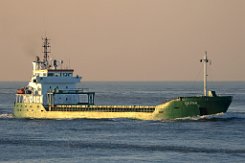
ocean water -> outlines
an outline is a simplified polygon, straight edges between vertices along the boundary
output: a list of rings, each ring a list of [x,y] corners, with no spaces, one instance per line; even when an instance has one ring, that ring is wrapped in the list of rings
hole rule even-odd
[[[227,113],[209,116],[187,118],[168,121],[147,121],[123,119],[111,119],[97,120],[85,119],[63,120],[39,120],[17,119],[12,116],[12,110],[16,89],[26,85],[26,83],[20,82],[0,82],[0,162],[92,162],[106,163],[111,162],[123,163],[128,162],[245,162],[245,82],[209,82],[209,88],[217,91],[217,94],[233,96],[233,101]],[[199,95],[202,93],[202,82],[82,82],[81,87],[89,88],[96,92],[96,104],[125,104],[156,105],[175,97]]]

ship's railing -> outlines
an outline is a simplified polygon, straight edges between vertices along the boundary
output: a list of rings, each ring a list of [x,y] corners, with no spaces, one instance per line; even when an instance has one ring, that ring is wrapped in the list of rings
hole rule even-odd
[[[128,105],[129,106],[121,105],[91,105],[93,106],[85,105],[55,105],[48,110],[53,111],[70,111],[74,112],[78,111],[91,112],[142,112],[151,113],[155,111],[155,106],[146,106]]]
[[[62,89],[56,89],[48,91],[48,93],[61,94],[82,94],[91,93],[95,93],[93,92],[89,92],[89,89],[87,88],[80,88],[78,89],[68,89],[70,90]]]
[[[136,105],[56,105],[56,107],[69,107],[84,108],[88,107],[93,108],[155,108],[156,106]]]

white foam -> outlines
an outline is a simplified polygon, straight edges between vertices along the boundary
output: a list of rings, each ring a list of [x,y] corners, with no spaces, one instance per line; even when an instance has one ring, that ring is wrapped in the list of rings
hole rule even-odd
[[[195,120],[210,119],[215,118],[219,117],[219,118],[225,115],[224,113],[216,113],[218,114],[207,115],[199,116],[191,117],[177,118],[174,120]]]
[[[0,114],[0,119],[4,119],[13,118],[13,114]]]

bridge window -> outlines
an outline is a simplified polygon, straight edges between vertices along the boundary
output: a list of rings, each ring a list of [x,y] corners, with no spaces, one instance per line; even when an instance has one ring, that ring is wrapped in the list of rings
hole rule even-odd
[[[48,73],[48,76],[54,76],[54,73]]]

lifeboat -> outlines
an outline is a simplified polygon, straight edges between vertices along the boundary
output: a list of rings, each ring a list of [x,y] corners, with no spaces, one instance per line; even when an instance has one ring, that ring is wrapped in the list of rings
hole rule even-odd
[[[19,88],[21,89],[17,89],[16,93],[19,94],[25,94],[25,89],[23,88]]]

